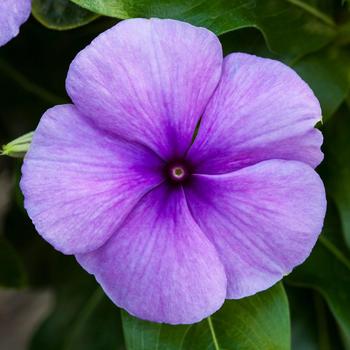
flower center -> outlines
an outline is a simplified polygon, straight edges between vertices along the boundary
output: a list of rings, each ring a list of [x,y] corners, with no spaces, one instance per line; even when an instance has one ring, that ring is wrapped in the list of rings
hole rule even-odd
[[[184,164],[178,163],[174,163],[176,164],[171,164],[169,165],[167,170],[167,174],[170,179],[171,180],[178,183],[184,181],[189,175],[189,173],[187,168]]]

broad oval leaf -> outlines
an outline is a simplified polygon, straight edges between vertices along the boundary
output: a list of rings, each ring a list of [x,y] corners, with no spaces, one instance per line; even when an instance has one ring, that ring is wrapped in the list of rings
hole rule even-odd
[[[305,54],[316,50],[326,45],[336,35],[332,19],[311,5],[305,5],[304,1],[288,0],[281,1],[271,0],[190,0],[186,1],[176,0],[165,0],[159,1],[147,0],[70,0],[85,8],[97,13],[122,19],[137,17],[149,17],[170,18],[181,20],[210,29],[218,35],[237,29],[245,27],[256,27],[262,32],[272,50],[281,53],[294,57],[299,57]]]
[[[128,350],[147,350],[151,349],[166,350],[233,350],[285,350],[290,349],[290,327],[288,301],[282,285],[278,284],[268,290],[244,299],[226,301],[223,307],[212,316],[196,324],[174,326],[163,324],[158,324],[138,319],[123,311],[122,316],[125,339]]]
[[[92,21],[98,17],[98,15],[80,7],[76,5],[68,0],[32,0],[32,13],[35,18],[42,24],[47,27],[51,29],[62,30],[66,30],[76,28],[86,24]]]

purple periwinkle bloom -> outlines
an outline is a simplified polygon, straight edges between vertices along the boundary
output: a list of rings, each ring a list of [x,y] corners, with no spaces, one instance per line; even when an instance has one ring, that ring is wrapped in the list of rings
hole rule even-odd
[[[31,0],[0,0],[0,46],[4,45],[19,33],[19,29],[22,24],[27,20],[30,14],[31,10]]]
[[[322,135],[314,126],[321,116],[319,103],[306,83],[290,68],[279,62],[241,53],[235,53],[223,58],[220,42],[211,31],[174,20],[132,19],[121,22],[100,35],[74,59],[69,69],[66,86],[73,104],[53,107],[44,114],[34,135],[31,147],[24,161],[21,185],[25,198],[25,206],[39,233],[58,250],[66,254],[74,254],[81,265],[94,276],[114,303],[140,318],[174,324],[196,322],[218,310],[225,300],[245,297],[270,287],[308,257],[322,228],[326,205],[324,186],[314,169],[324,158],[321,151]],[[198,134],[193,140],[198,125]]]

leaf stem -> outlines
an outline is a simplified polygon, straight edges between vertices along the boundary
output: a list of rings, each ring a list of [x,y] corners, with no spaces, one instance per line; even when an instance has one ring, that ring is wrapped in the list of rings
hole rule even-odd
[[[66,102],[64,98],[59,97],[34,83],[18,71],[7,62],[0,58],[0,72],[14,81],[25,90],[42,99],[50,104],[61,104]]]
[[[103,291],[99,287],[91,296],[88,300],[83,309],[78,314],[76,319],[77,321],[75,325],[74,324],[70,333],[67,337],[63,347],[64,350],[68,350],[72,349],[72,346],[82,328],[85,324],[91,314],[101,301],[104,295]]]
[[[322,235],[319,237],[319,241],[329,250],[333,253],[336,258],[340,261],[350,270],[350,260],[336,247],[333,243],[323,236]]]
[[[330,26],[335,27],[335,23],[331,17],[320,11],[314,7],[302,1],[298,0],[287,0],[287,2],[288,2],[303,9],[305,11],[324,22],[325,23]]]
[[[217,338],[215,332],[211,317],[209,316],[207,319],[209,326],[210,330],[213,340],[213,342],[215,350],[220,350],[220,349]]]
[[[326,311],[324,302],[319,294],[314,293],[314,303],[316,311],[317,317],[318,332],[319,344],[319,349],[322,350],[331,350],[329,337]]]

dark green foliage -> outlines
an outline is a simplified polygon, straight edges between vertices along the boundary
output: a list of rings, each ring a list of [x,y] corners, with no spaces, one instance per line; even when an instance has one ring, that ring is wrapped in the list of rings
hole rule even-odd
[[[70,63],[74,56],[95,37],[121,19],[136,17],[157,17],[178,19],[209,28],[219,35],[225,54],[240,51],[281,60],[296,70],[309,84],[320,101],[324,119],[320,127],[325,137],[324,147],[325,159],[319,169],[326,186],[329,204],[324,230],[309,259],[285,278],[289,307],[283,285],[279,284],[267,291],[245,299],[226,302],[222,309],[210,318],[192,326],[174,326],[154,324],[137,319],[120,310],[106,297],[92,277],[82,270],[73,258],[59,254],[36,233],[23,208],[22,198],[17,186],[8,212],[0,218],[4,223],[3,234],[0,238],[0,284],[2,288],[16,288],[27,286],[33,289],[50,289],[54,296],[54,305],[48,316],[32,335],[29,350],[78,350],[107,350],[111,349],[146,350],[197,350],[255,350],[339,350],[350,349],[350,222],[350,21],[349,3],[338,0],[71,0],[33,0],[33,16],[21,29],[20,35],[0,50],[0,86],[1,98],[0,121],[0,145],[5,144],[35,128],[43,112],[53,105],[69,102],[65,89],[65,78]],[[9,161],[0,156],[0,174],[5,171],[18,181],[20,174],[20,161]]]
[[[4,237],[0,236],[0,287],[10,287],[14,288],[23,287],[25,280],[25,275],[23,267],[20,259],[17,254],[15,250],[11,245]]]
[[[288,303],[284,290],[280,283],[268,290],[246,299],[226,301],[223,307],[209,318],[193,325],[186,325],[174,326],[157,324],[137,319],[123,312],[123,323],[127,349],[132,350],[146,350],[155,348],[161,350],[200,350],[204,349],[213,350],[223,349],[246,350],[274,349],[285,350],[290,349],[290,329]]]
[[[32,13],[37,20],[44,25],[49,28],[59,30],[63,30],[72,29],[86,24],[92,21],[98,17],[95,13],[85,10],[78,6],[73,4],[70,0],[32,0]]]

